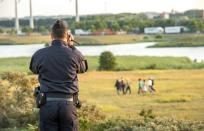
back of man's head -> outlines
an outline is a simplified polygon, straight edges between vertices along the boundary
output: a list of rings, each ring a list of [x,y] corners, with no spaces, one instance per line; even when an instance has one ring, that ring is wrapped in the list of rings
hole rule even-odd
[[[61,39],[66,38],[67,34],[67,31],[68,29],[65,23],[61,20],[57,20],[54,24],[52,28],[52,37],[56,39]]]

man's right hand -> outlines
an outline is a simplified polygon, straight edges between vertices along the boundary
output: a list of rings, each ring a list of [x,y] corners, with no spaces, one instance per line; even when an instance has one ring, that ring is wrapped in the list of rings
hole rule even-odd
[[[68,33],[67,36],[67,42],[68,46],[73,46],[74,44],[73,39],[74,41],[74,36],[70,33]]]

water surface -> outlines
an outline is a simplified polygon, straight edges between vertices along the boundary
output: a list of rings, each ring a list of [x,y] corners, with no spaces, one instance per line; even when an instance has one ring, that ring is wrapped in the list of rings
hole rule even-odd
[[[102,52],[106,51],[110,51],[115,55],[122,55],[129,56],[127,55],[140,56],[172,56],[179,57],[184,56],[188,57],[193,60],[196,59],[199,61],[204,60],[204,47],[187,47],[159,48],[148,48],[146,47],[156,44],[153,42],[147,42],[149,43],[125,44],[112,45],[92,46],[80,46],[76,47],[85,55],[90,56],[99,56]],[[13,57],[28,56],[32,56],[34,52],[38,50],[39,49],[44,48],[44,44],[35,44],[31,45],[1,45],[0,48],[0,56],[1,58],[6,57]]]

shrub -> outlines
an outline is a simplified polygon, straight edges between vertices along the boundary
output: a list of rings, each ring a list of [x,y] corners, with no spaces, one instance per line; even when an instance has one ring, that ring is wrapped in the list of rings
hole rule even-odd
[[[144,69],[157,69],[157,65],[155,64],[151,64],[149,65]]]
[[[99,65],[100,63],[99,70],[114,70],[116,66],[116,59],[112,53],[108,51],[101,53],[99,60]]]
[[[144,40],[148,40],[150,38],[148,36],[144,36],[143,38]]]
[[[156,35],[155,38],[158,39],[162,39],[164,37],[161,35]]]
[[[1,75],[0,86],[0,112],[0,127],[5,127],[3,128],[12,127],[19,127],[24,126],[29,123],[32,123],[36,122],[37,118],[37,113],[34,109],[35,105],[34,103],[33,92],[33,88],[31,88],[37,84],[37,79],[34,77],[27,76],[26,74],[17,72],[11,73],[12,72],[8,72]]]

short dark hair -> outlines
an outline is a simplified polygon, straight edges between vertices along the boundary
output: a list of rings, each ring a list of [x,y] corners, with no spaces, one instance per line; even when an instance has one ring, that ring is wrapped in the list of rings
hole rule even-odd
[[[65,23],[61,20],[57,20],[54,24],[52,28],[52,33],[55,38],[64,38],[66,35],[66,31],[67,33],[68,28]]]

